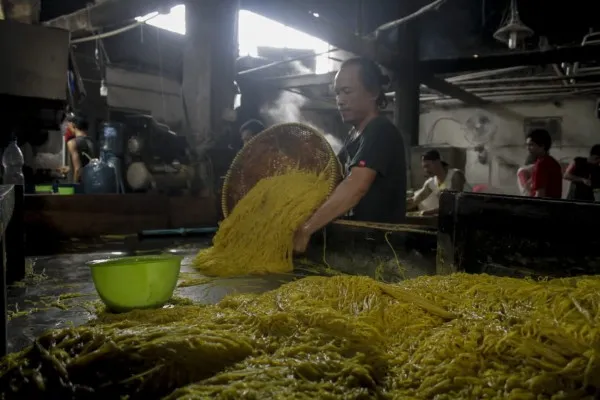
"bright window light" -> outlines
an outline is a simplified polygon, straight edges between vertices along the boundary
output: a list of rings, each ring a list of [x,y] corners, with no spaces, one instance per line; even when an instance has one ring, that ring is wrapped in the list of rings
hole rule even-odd
[[[311,50],[318,54],[330,50],[330,45],[319,39],[247,10],[240,10],[238,20],[238,37],[240,56],[258,56],[258,47],[286,48],[304,50]],[[173,7],[168,14],[151,13],[141,17],[137,17],[135,21],[144,21],[150,25],[184,35],[186,31],[185,18],[185,5],[181,4]],[[316,57],[316,74],[327,73],[333,71],[333,64],[326,54]]]
[[[328,43],[309,35],[291,28],[280,23],[255,13],[245,10],[240,10],[238,22],[238,39],[240,52],[240,56],[258,56],[258,48],[262,47],[285,48],[307,50],[311,50],[317,53],[327,52],[330,48]],[[333,64],[326,54],[321,56],[316,57],[316,73],[320,74],[330,72],[333,68]]]
[[[144,21],[149,25],[183,35],[186,33],[185,14],[185,5],[181,4],[171,8],[169,14],[159,14],[158,12],[154,12],[141,17],[136,17],[136,22]]]

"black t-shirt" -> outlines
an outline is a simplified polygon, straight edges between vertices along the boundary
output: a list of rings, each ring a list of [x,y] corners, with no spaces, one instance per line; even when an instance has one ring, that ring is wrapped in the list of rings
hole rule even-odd
[[[81,168],[85,167],[89,162],[91,158],[95,158],[95,153],[94,144],[91,138],[87,136],[78,136],[70,140],[75,140],[77,152],[78,152],[81,164]]]
[[[351,218],[362,221],[394,223],[403,221],[406,213],[406,158],[404,142],[400,133],[390,120],[380,115],[369,122],[360,135],[354,138],[350,137],[340,154],[340,158],[345,167],[347,175],[354,166],[370,168],[376,171],[377,175],[370,189],[351,213]]]

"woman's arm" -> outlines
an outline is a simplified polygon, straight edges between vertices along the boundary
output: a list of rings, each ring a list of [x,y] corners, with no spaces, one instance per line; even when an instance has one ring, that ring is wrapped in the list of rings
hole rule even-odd
[[[312,216],[296,233],[294,242],[296,252],[304,252],[311,235],[331,222],[335,219],[343,215],[356,206],[368,191],[376,176],[376,171],[369,168],[354,167],[349,176],[340,183],[329,198]]]
[[[77,149],[76,140],[70,140],[67,144],[68,149],[71,159],[73,170],[73,180],[75,183],[79,182],[80,177],[81,161]]]

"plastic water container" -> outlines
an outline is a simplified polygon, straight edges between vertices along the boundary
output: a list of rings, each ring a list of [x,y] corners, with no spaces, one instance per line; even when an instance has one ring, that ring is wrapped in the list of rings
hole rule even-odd
[[[114,170],[106,163],[97,159],[94,159],[82,169],[82,180],[83,190],[85,194],[97,194],[116,193],[117,186],[116,183],[116,178]]]
[[[3,184],[24,185],[24,179],[23,172],[24,160],[23,155],[17,143],[16,137],[14,138],[5,149],[2,156],[2,164],[4,168],[3,180]]]
[[[102,124],[100,128],[101,136],[101,150],[106,153],[110,153],[120,157],[124,154],[124,142],[123,133],[126,127],[122,124],[117,122],[107,122]]]

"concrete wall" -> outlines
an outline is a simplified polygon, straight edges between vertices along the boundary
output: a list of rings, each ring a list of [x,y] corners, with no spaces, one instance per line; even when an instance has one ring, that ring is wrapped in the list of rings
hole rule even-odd
[[[181,85],[174,80],[154,75],[108,67],[106,71],[106,83],[108,87],[108,93],[107,102],[110,107],[148,112],[156,119],[164,122],[174,128],[182,125],[184,119],[183,104],[181,97]]]
[[[465,134],[464,123],[469,117],[478,112],[478,109],[457,107],[449,109],[432,109],[422,113],[420,121],[420,144],[443,144],[467,148],[467,156],[466,177],[471,184],[489,184],[507,194],[517,194],[516,174],[516,166],[524,164],[527,154],[525,146],[525,135],[523,123],[515,119],[484,110],[490,116],[497,129],[492,141],[486,145],[489,152],[489,162],[483,166],[477,159],[477,153],[474,149],[475,143]],[[506,104],[506,107],[526,117],[562,117],[562,141],[554,143],[550,153],[561,162],[568,163],[574,156],[586,156],[591,146],[600,142],[600,120],[596,116],[596,98],[579,98],[553,103],[522,103]],[[565,182],[564,186],[565,192],[568,186]]]

